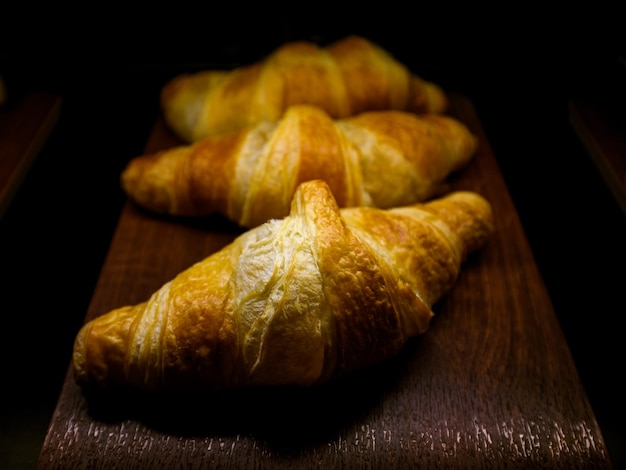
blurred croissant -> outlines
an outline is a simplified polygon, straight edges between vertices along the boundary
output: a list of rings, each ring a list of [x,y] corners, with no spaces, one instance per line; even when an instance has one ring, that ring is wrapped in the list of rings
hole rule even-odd
[[[340,207],[365,206],[388,208],[423,201],[442,191],[448,177],[468,164],[475,153],[477,140],[464,124],[448,116],[431,114],[419,115],[397,111],[366,112],[354,117],[333,121],[328,114],[314,106],[292,106],[278,123],[264,122],[245,130],[206,138],[194,144],[167,149],[156,154],[135,157],[122,172],[121,184],[128,197],[139,205],[154,212],[185,216],[202,216],[218,212],[243,227],[252,228],[272,218],[284,218],[289,212],[290,202],[298,185],[306,180],[325,179]]]
[[[380,47],[361,37],[351,35],[324,48],[305,41],[287,43],[259,62],[229,70],[210,70],[180,75],[167,82],[161,92],[161,107],[166,123],[183,141],[193,142],[210,135],[233,131],[266,120],[277,121],[289,106],[300,104],[314,105],[323,109],[334,118],[341,118],[371,110],[395,109],[418,113],[443,113],[448,105],[448,100],[441,87],[417,76]]]
[[[220,389],[240,387],[286,385],[309,386],[374,365],[398,353],[409,338],[426,332],[433,314],[431,306],[452,288],[467,254],[484,246],[493,230],[491,206],[482,196],[472,192],[456,192],[424,204],[386,210],[371,208],[339,208],[325,182],[318,180],[302,183],[294,197],[290,215],[283,220],[273,220],[240,235],[232,243],[177,275],[141,304],[118,308],[86,323],[76,337],[73,355],[75,380],[82,386],[104,389],[122,387],[159,391],[177,389]]]

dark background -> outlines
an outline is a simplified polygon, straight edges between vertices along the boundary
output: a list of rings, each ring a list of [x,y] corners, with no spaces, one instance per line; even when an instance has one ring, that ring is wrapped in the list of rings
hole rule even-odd
[[[383,2],[372,8],[345,5],[340,15],[336,5],[298,4],[283,10],[241,5],[219,9],[180,4],[153,7],[138,14],[104,5],[90,10],[20,7],[0,16],[0,72],[6,79],[11,106],[24,92],[49,91],[63,96],[60,120],[0,223],[1,352],[5,398],[0,413],[0,467],[33,468],[69,364],[73,339],[83,320],[124,200],[118,175],[128,160],[141,152],[158,113],[158,92],[166,80],[181,72],[207,68],[229,68],[258,60],[284,42],[303,38],[325,44],[350,34],[360,34],[379,44],[420,76],[473,99],[516,206],[616,467],[624,468],[623,343],[621,318],[624,314],[626,218],[570,125],[567,104],[571,98],[591,98],[621,112],[626,104],[626,47],[618,10],[602,10],[598,3],[551,12],[543,8],[506,6],[481,10],[478,6],[427,8],[418,3]]]

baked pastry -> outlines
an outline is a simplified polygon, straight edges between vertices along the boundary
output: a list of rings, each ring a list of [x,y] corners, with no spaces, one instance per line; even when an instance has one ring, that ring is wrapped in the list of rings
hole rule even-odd
[[[334,121],[321,109],[306,105],[292,106],[278,123],[266,121],[244,130],[206,138],[193,144],[167,149],[155,154],[139,156],[131,160],[121,175],[121,185],[130,199],[139,205],[154,212],[180,216],[203,216],[218,212],[243,227],[252,228],[272,218],[283,218],[288,214],[290,202],[297,186],[306,180],[321,179],[327,181],[340,207],[371,206],[381,208],[395,207],[425,200],[444,190],[448,177],[470,163],[477,147],[477,139],[464,124],[449,116],[432,114],[419,115],[398,111],[365,112],[353,117]]]
[[[302,184],[295,194],[290,215],[281,220],[272,220],[239,236],[232,243],[185,270],[155,292],[146,302],[115,309],[86,323],[77,335],[73,353],[74,377],[81,386],[98,390],[126,388],[153,391],[220,389],[255,386],[311,386],[376,364],[398,353],[409,338],[426,332],[433,314],[431,306],[453,287],[467,254],[484,246],[493,230],[491,206],[482,196],[472,192],[456,192],[424,204],[386,210],[371,208],[338,208],[327,183],[316,179]]]
[[[277,49],[261,61],[229,70],[208,70],[176,76],[163,86],[161,93],[161,107],[165,120],[172,130],[185,142],[193,142],[210,135],[228,132],[252,125],[264,120],[278,121],[288,107],[297,104],[310,104],[322,108],[334,118],[341,118],[371,110],[396,109],[419,113],[431,112],[440,113],[446,110],[449,101],[441,87],[416,75],[379,46],[361,37],[351,35],[324,48],[307,41],[290,42]]]

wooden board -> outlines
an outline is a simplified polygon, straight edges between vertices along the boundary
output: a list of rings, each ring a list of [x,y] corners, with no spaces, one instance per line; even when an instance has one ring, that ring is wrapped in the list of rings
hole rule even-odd
[[[480,137],[480,146],[473,164],[452,181],[452,188],[478,191],[493,203],[497,232],[486,248],[469,259],[454,289],[435,306],[436,316],[426,334],[409,342],[399,356],[352,377],[310,390],[244,391],[189,398],[173,403],[111,396],[111,403],[87,400],[74,382],[69,368],[37,465],[38,469],[241,468],[529,468],[612,468],[606,446],[584,390],[513,203],[472,102],[465,97],[454,95],[452,112]],[[178,272],[223,246],[241,231],[218,217],[192,223],[153,217],[125,205],[86,317],[92,318],[120,305],[142,301]],[[148,153],[176,143],[159,120],[147,146]]]
[[[39,151],[58,120],[61,104],[61,97],[50,93],[39,93],[33,92],[17,98],[15,103],[9,102],[0,108],[0,217],[2,217]]]
[[[613,108],[598,101],[592,101],[580,99],[570,100],[568,104],[570,121],[601,175],[604,179],[622,210],[626,215],[626,114],[618,101]]]

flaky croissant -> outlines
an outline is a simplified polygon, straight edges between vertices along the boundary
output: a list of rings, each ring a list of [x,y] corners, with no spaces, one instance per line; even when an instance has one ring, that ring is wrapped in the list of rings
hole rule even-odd
[[[472,192],[455,192],[427,203],[386,210],[370,208],[339,209],[326,183],[318,180],[302,183],[294,197],[290,215],[283,220],[273,220],[242,234],[230,244],[177,275],[141,304],[119,308],[87,322],[77,334],[73,354],[74,377],[79,385],[100,388],[132,387],[145,390],[204,389],[283,385],[310,386],[376,364],[398,353],[408,338],[425,332],[433,315],[431,308],[454,284],[467,254],[484,246],[493,229],[491,206],[482,196]]]
[[[291,107],[278,123],[266,121],[245,130],[206,138],[194,144],[167,149],[156,154],[139,156],[131,160],[121,175],[121,185],[130,199],[151,211],[183,216],[201,216],[220,213],[241,226],[251,228],[273,218],[284,218],[289,212],[290,201],[298,185],[306,180],[325,179],[340,207],[365,206],[389,208],[423,201],[441,191],[448,177],[468,164],[474,155],[478,140],[464,124],[448,116],[432,114],[419,115],[398,111],[367,112],[341,120],[332,120],[328,114],[316,107],[302,105]]]
[[[209,135],[233,131],[266,120],[277,121],[289,106],[300,104],[315,105],[325,110],[334,118],[341,118],[371,110],[396,109],[419,113],[429,112],[438,113],[445,112],[449,102],[441,87],[416,75],[379,46],[362,37],[351,36],[323,48],[306,40],[287,43],[259,62],[229,70],[210,70],[180,75],[167,82],[161,91],[161,107],[166,123],[184,141],[193,142]]]

